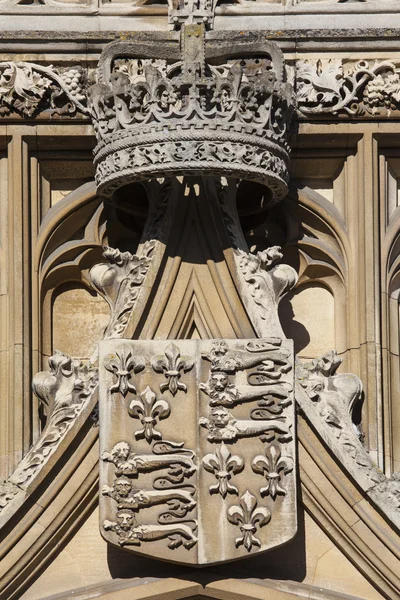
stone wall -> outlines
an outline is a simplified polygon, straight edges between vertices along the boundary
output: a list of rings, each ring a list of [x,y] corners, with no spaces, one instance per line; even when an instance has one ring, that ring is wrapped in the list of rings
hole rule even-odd
[[[208,34],[216,47],[229,44],[233,31],[265,32],[283,51],[297,107],[290,131],[291,160],[289,193],[284,200],[252,220],[238,198],[239,217],[252,254],[281,245],[284,262],[298,272],[298,282],[281,303],[279,315],[285,336],[292,339],[299,362],[307,364],[335,348],[343,361],[337,373],[356,373],[363,385],[363,402],[354,407],[350,420],[340,415],[339,426],[315,411],[306,374],[297,392],[299,473],[299,532],[287,546],[241,562],[198,571],[136,557],[111,547],[101,538],[98,523],[98,429],[95,394],[81,404],[66,436],[39,448],[52,410],[30,390],[34,374],[48,369],[48,361],[57,349],[79,361],[97,360],[96,348],[112,312],[106,296],[94,290],[89,271],[102,261],[103,245],[136,254],[146,215],[139,196],[133,213],[104,201],[96,193],[92,152],[96,142],[87,104],[87,87],[93,82],[101,51],[110,40],[141,41],[146,32],[154,30],[171,45],[178,42],[177,32],[169,31],[167,3],[119,2],[0,2],[0,366],[2,372],[0,414],[1,507],[3,511],[4,583],[1,599],[66,598],[74,588],[78,597],[197,598],[321,598],[399,598],[397,549],[400,505],[397,474],[400,469],[399,257],[400,203],[400,55],[396,25],[400,11],[398,1],[289,0],[221,3],[216,9],[214,30]],[[155,307],[146,321],[133,324],[127,337],[196,338],[236,337],[235,317],[228,317],[221,298],[205,318],[200,284],[211,294],[215,280],[199,259],[193,260],[189,246],[174,294],[192,290],[194,299],[177,327],[177,305],[173,295],[157,325]],[[250,338],[254,331],[244,323],[246,310],[239,302],[233,311]],[[233,298],[230,280],[216,259],[218,274]],[[70,370],[81,377],[83,366],[74,366]],[[337,377],[333,366],[328,377]]]

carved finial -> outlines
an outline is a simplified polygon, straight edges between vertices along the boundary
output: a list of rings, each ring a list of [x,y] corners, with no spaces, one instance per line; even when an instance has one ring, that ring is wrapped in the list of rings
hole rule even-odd
[[[217,0],[168,0],[168,20],[173,29],[180,29],[184,25],[203,24],[208,29],[213,29],[214,14]]]

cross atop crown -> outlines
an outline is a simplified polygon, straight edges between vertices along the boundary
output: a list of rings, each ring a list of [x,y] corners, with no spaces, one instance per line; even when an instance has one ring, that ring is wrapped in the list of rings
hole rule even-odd
[[[215,8],[217,0],[168,0],[168,16],[169,24],[175,29],[180,29],[183,25],[204,24],[205,29],[212,29],[213,25]]]

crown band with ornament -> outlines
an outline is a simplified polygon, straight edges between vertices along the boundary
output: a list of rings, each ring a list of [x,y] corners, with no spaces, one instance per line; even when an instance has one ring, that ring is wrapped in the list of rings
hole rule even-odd
[[[281,200],[287,192],[289,148],[286,140],[292,112],[292,88],[286,81],[280,50],[269,42],[264,52],[257,51],[257,57],[237,58],[215,57],[206,63],[205,52],[204,27],[197,25],[185,25],[183,32],[181,60],[130,58],[124,43],[117,42],[108,46],[99,76],[100,83],[92,86],[90,105],[98,144],[94,151],[98,192],[109,197],[116,189],[131,182],[156,177],[187,175],[225,176],[256,181],[270,188],[270,202]],[[134,57],[134,46],[131,41],[129,48]]]

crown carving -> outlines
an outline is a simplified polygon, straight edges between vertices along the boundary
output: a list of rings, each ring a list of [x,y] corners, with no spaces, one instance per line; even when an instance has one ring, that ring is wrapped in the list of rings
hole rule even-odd
[[[180,53],[165,42],[154,42],[153,50],[147,46],[141,58],[137,57],[144,45],[120,42],[112,43],[104,52],[99,64],[98,81],[90,90],[90,108],[98,143],[94,151],[98,191],[108,197],[122,185],[152,177],[188,175],[217,175],[257,181],[270,189],[271,202],[280,200],[287,192],[289,153],[287,135],[292,113],[292,89],[286,78],[282,53],[274,43],[264,40],[255,45],[241,38],[241,47],[247,46],[242,56],[232,48],[232,54],[219,56],[217,46],[206,48],[204,24],[183,25],[181,37]]]

